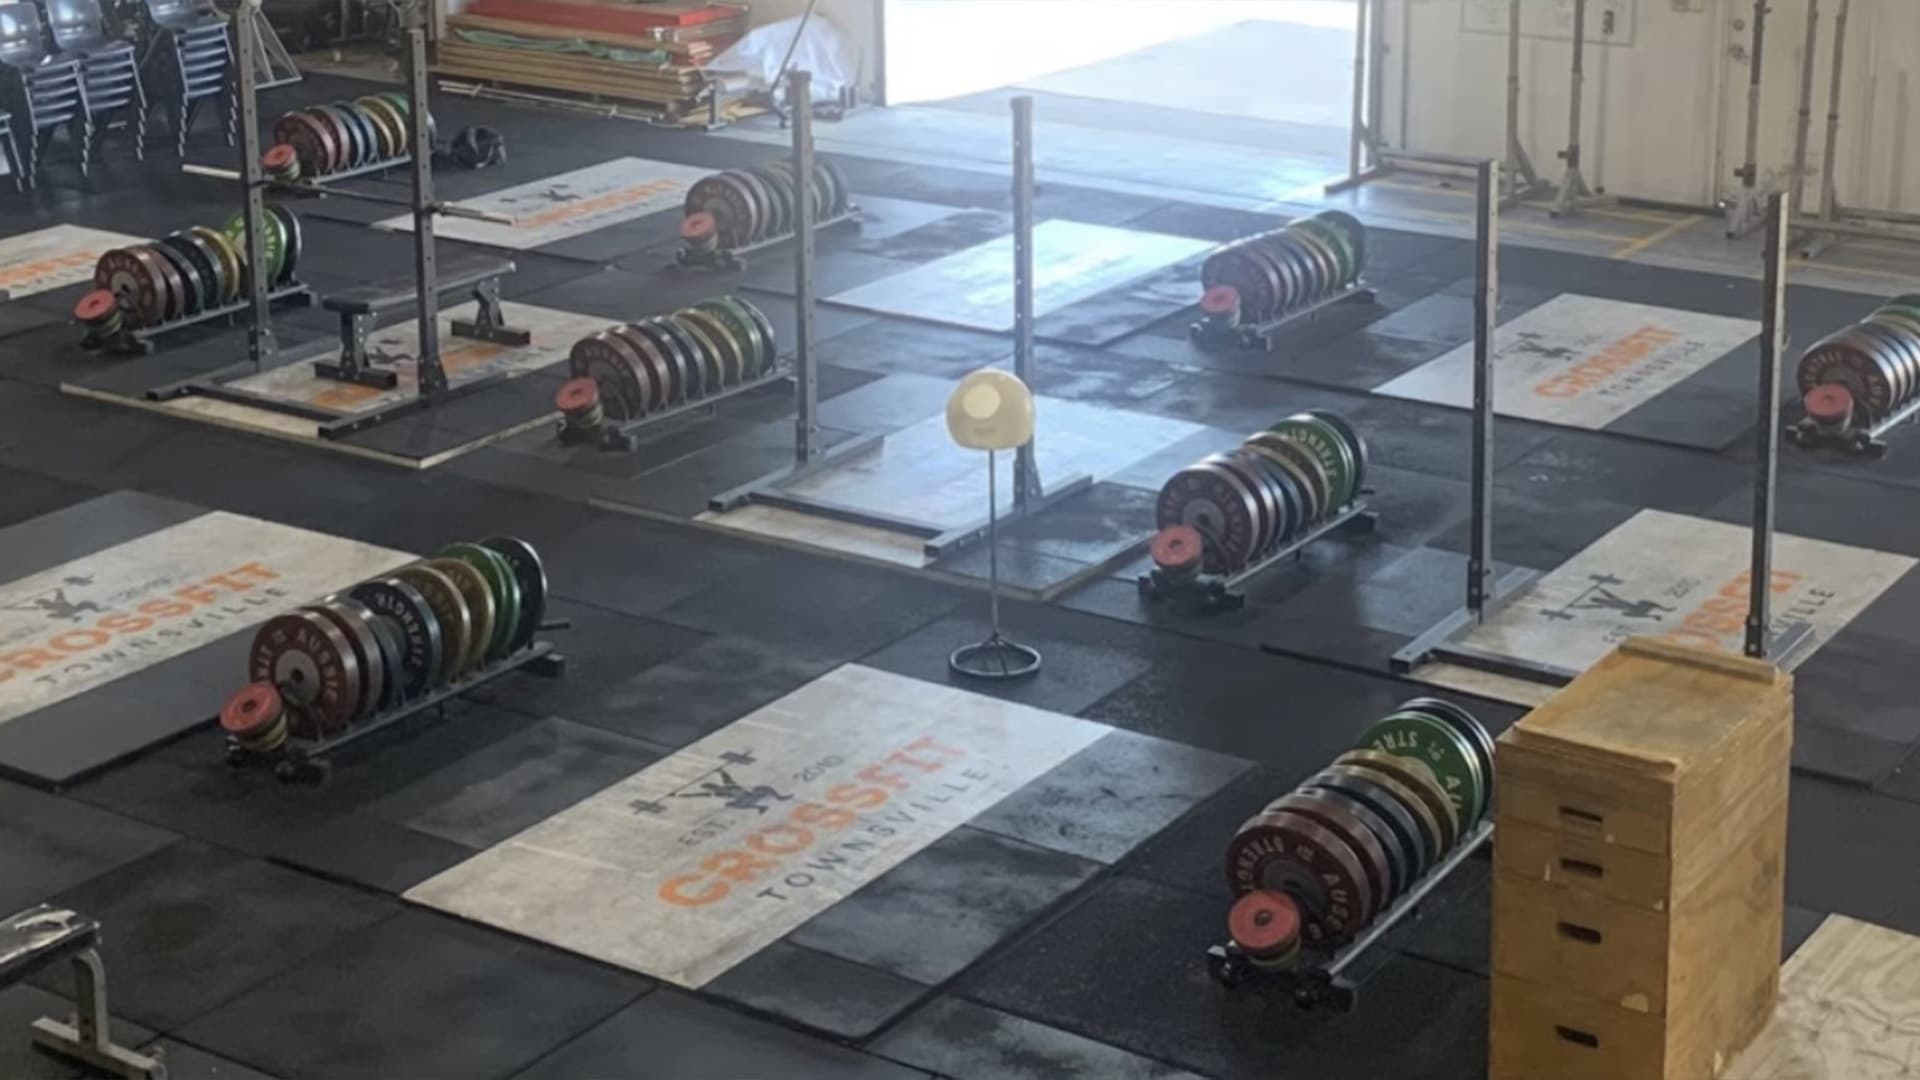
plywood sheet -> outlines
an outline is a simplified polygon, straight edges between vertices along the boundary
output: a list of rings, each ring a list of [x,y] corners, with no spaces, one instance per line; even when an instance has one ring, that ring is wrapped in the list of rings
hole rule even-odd
[[[67,224],[63,224],[0,240],[0,289],[10,293],[14,299],[90,280],[100,255],[108,250],[145,241],[141,237]]]
[[[512,225],[444,216],[434,224],[439,237],[523,251],[682,205],[689,186],[712,170],[636,157],[624,157],[503,189],[485,195],[459,200],[462,206],[514,218]],[[400,215],[375,223],[378,228],[411,232],[411,215]]]

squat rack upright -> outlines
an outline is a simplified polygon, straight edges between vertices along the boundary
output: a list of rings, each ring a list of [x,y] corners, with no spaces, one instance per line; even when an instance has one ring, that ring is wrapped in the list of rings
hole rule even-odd
[[[434,217],[442,214],[511,225],[512,218],[440,202],[434,192],[424,0],[407,0],[397,6],[405,39],[404,80],[408,109],[410,197],[402,199],[370,192],[330,188],[311,180],[281,181],[266,177],[261,162],[257,38],[239,29],[258,14],[262,0],[243,0],[231,21],[235,37],[240,162],[237,172],[193,167],[189,171],[236,180],[241,184],[247,266],[265,266],[265,194],[270,190],[305,196],[335,196],[407,208],[412,213],[414,298],[418,335],[415,394],[369,409],[349,411],[308,404],[235,386],[234,381],[273,368],[280,352],[271,324],[272,290],[265,274],[249,272],[249,359],[197,377],[152,388],[145,395],[156,402],[198,395],[316,421],[321,437],[340,438],[506,380],[505,371],[450,382],[442,364],[439,327],[440,293],[444,287],[435,246]],[[512,261],[502,260],[491,267],[455,276],[455,288],[471,284],[480,309],[475,320],[455,321],[455,334],[512,345],[526,345],[529,335],[506,325],[499,304],[497,278],[513,270]],[[352,339],[364,337],[364,327],[371,314],[347,314],[344,307],[341,363],[315,362],[317,376],[382,389],[397,387],[397,373],[371,365]]]

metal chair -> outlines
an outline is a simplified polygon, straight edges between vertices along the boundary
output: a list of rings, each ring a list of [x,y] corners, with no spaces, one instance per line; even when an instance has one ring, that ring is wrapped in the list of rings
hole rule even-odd
[[[175,136],[176,152],[184,158],[187,136],[203,105],[216,97],[224,103],[226,143],[230,146],[235,143],[237,115],[233,87],[233,52],[228,33],[228,19],[204,0],[146,0],[147,13],[155,31],[146,62],[155,68],[154,75],[165,88],[160,103],[168,113]]]
[[[95,139],[103,138],[111,128],[125,124],[133,133],[136,159],[144,159],[147,100],[133,42],[108,36],[98,0],[43,0],[53,40],[60,53],[78,61],[85,90],[85,99]]]
[[[17,192],[23,190],[23,175],[24,169],[12,131],[12,114],[0,109],[0,170],[10,177]]]
[[[79,60],[48,50],[38,9],[30,2],[21,2],[0,3],[0,105],[24,117],[25,159],[22,170],[28,187],[36,186],[41,154],[59,129],[66,128],[75,150],[82,176],[88,175],[93,130]]]

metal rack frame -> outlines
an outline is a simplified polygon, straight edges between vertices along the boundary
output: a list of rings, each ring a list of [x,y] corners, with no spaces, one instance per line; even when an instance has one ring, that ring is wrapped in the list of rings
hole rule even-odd
[[[1443,858],[1377,917],[1352,941],[1331,952],[1303,952],[1300,961],[1291,967],[1265,968],[1258,965],[1233,943],[1211,946],[1206,953],[1211,975],[1225,987],[1271,988],[1286,991],[1301,1009],[1328,1007],[1337,1012],[1349,1012],[1358,1004],[1361,988],[1374,965],[1363,964],[1373,947],[1398,925],[1418,913],[1419,904],[1455,870],[1492,839],[1493,823],[1484,820]]]
[[[1737,239],[1765,223],[1765,197],[1759,186],[1758,155],[1763,84],[1764,52],[1767,18],[1771,10],[1769,0],[1754,0],[1751,18],[1751,54],[1743,164],[1733,172],[1742,185],[1726,203],[1726,236]],[[1806,47],[1805,76],[1811,79],[1813,58],[1813,38],[1809,36]],[[1804,115],[1800,122],[1798,151],[1803,152],[1806,128]],[[1817,17],[1817,4],[1810,1],[1809,34]]]
[[[1211,345],[1236,344],[1243,349],[1264,348],[1270,349],[1281,332],[1298,323],[1310,322],[1330,308],[1347,303],[1374,303],[1377,299],[1377,292],[1361,279],[1349,286],[1312,303],[1260,323],[1219,329],[1204,316],[1189,325],[1190,336],[1204,346]]]
[[[1371,534],[1377,529],[1378,515],[1362,497],[1299,536],[1274,547],[1242,569],[1226,575],[1197,574],[1183,579],[1166,574],[1157,568],[1136,578],[1136,584],[1143,599],[1164,601],[1206,613],[1240,610],[1246,599],[1238,590],[1239,586],[1277,566],[1286,559],[1300,555],[1308,545],[1324,537],[1338,533]]]
[[[335,410],[238,389],[229,383],[274,367],[280,351],[271,326],[270,293],[265,283],[250,275],[249,359],[195,378],[152,387],[144,396],[153,401],[196,395],[234,402],[317,422],[321,438],[337,439],[505,381],[510,375],[504,371],[450,382],[441,363],[439,277],[433,220],[441,214],[512,224],[507,217],[440,203],[434,193],[429,125],[430,92],[424,5],[412,0],[399,8],[406,45],[404,78],[407,95],[411,146],[404,158],[374,163],[322,177],[285,182],[264,177],[260,159],[257,41],[245,33],[236,33],[240,170],[230,175],[242,184],[248,265],[264,265],[265,191],[274,190],[311,196],[330,195],[409,208],[413,216],[415,305],[418,329],[415,395],[360,411]],[[499,314],[497,289],[484,282],[474,290],[481,312],[475,320],[454,322],[455,335],[526,344],[526,334],[503,325]],[[328,188],[330,183],[393,167],[402,161],[410,167],[411,196],[403,200],[377,193]],[[315,364],[316,375],[390,390],[398,382],[394,373],[370,374],[348,352],[340,364]],[[241,16],[257,13],[261,0],[242,0]],[[210,175],[228,175],[223,170],[189,169]]]
[[[1472,540],[1468,560],[1466,604],[1393,654],[1388,664],[1394,673],[1409,674],[1426,663],[1448,663],[1552,686],[1566,685],[1579,671],[1477,648],[1460,639],[1498,613],[1540,574],[1518,567],[1492,582],[1492,443],[1494,416],[1491,352],[1497,302],[1498,201],[1494,194],[1496,163],[1485,162],[1478,174],[1471,515]],[[1783,192],[1768,195],[1759,389],[1750,605],[1743,651],[1752,658],[1772,658],[1784,665],[1813,642],[1812,628],[1804,622],[1791,622],[1769,638],[1769,604],[1778,462],[1780,362],[1786,348],[1785,291],[1788,216]]]
[[[1806,172],[1807,130],[1810,125],[1814,76],[1812,59],[1819,0],[1809,0],[1808,58],[1800,90],[1800,137],[1796,145],[1794,168],[1793,241],[1803,259],[1814,259],[1829,246],[1847,238],[1872,238],[1920,243],[1920,213],[1871,210],[1845,206],[1838,197],[1836,174],[1840,112],[1846,51],[1845,45],[1851,0],[1839,0],[1835,18],[1835,35],[1821,177],[1819,211],[1805,216],[1800,213],[1801,189]]]
[[[711,497],[708,508],[720,513],[751,504],[768,505],[923,538],[923,554],[938,560],[979,542],[990,531],[987,517],[954,528],[853,507],[787,490],[790,484],[825,471],[854,456],[879,450],[887,436],[879,433],[860,435],[828,448],[821,445],[818,415],[818,372],[813,356],[815,306],[814,247],[810,199],[796,201],[796,295],[798,339],[795,356],[797,400],[795,461],[777,471]],[[1033,262],[1034,244],[1033,99],[1022,94],[1012,99],[1013,134],[1014,278],[1014,374],[1031,386],[1034,365]],[[1034,458],[1032,439],[1015,452],[1012,510],[1005,520],[1017,521],[1092,487],[1092,476],[1078,475],[1043,490]],[[812,111],[796,108],[792,120],[795,175],[812,176]],[[790,100],[810,100],[810,73],[790,71]]]
[[[278,750],[262,753],[249,750],[229,736],[226,752],[227,762],[235,767],[270,767],[282,782],[319,782],[330,773],[333,756],[353,744],[395,726],[432,708],[443,714],[441,707],[448,701],[514,671],[524,670],[553,679],[565,673],[565,658],[550,641],[536,640],[517,652],[431,691],[422,697],[379,712],[337,734],[310,739],[291,737]],[[568,628],[570,622],[562,620],[542,625],[543,630]]]
[[[1468,174],[1481,160],[1468,156],[1390,148],[1384,133],[1384,76],[1388,47],[1384,33],[1385,0],[1357,0],[1352,108],[1347,175],[1324,185],[1323,194],[1332,195],[1354,190],[1371,181],[1399,172],[1455,178]],[[1540,186],[1531,161],[1520,144],[1518,129],[1519,75],[1519,0],[1513,0],[1513,40],[1510,47],[1508,130],[1506,145],[1517,175],[1528,180],[1524,192],[1516,183],[1514,199]],[[1406,121],[1404,110],[1401,119],[1403,138]],[[1401,49],[1410,49],[1412,42],[1405,42]]]
[[[748,264],[744,256],[790,242],[797,235],[793,230],[733,248],[716,248],[711,251],[697,251],[684,244],[676,253],[674,265],[683,268],[716,271],[738,271],[746,269]],[[859,221],[860,206],[849,202],[847,209],[824,219],[813,226],[816,234]]]

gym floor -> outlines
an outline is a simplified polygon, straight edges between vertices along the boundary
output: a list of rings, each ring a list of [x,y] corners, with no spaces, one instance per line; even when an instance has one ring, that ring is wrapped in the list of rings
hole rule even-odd
[[[1042,352],[1043,393],[1236,433],[1311,406],[1343,412],[1373,443],[1378,532],[1325,543],[1255,582],[1246,611],[1207,619],[1143,610],[1123,565],[1047,602],[1007,602],[1004,621],[1047,658],[1034,681],[967,688],[1113,729],[1018,792],[695,991],[403,901],[405,891],[846,663],[946,685],[946,652],[984,633],[987,599],[963,574],[931,575],[721,534],[686,520],[717,487],[767,468],[793,431],[781,401],[754,401],[621,459],[587,463],[508,442],[417,472],[61,394],[75,330],[51,303],[0,306],[0,526],[126,488],[413,552],[500,532],[525,537],[546,557],[570,671],[558,681],[513,675],[458,704],[448,721],[378,748],[314,790],[227,769],[217,733],[204,727],[54,791],[0,779],[0,911],[53,899],[101,918],[121,1040],[165,1045],[175,1080],[635,1077],[1469,1077],[1485,1072],[1488,864],[1474,858],[1383,945],[1385,961],[1353,1014],[1307,1013],[1211,982],[1202,955],[1224,932],[1222,849],[1235,827],[1422,685],[1387,675],[1387,655],[1458,603],[1467,540],[1467,413],[1372,392],[1342,371],[1391,362],[1395,347],[1456,342],[1472,260],[1458,190],[1371,185],[1350,204],[1369,219],[1375,307],[1308,328],[1291,365],[1187,349],[1179,311],[1101,346],[1050,344]],[[1920,653],[1920,583],[1902,577],[1800,668],[1787,887],[1789,952],[1829,912],[1920,934],[1920,758],[1909,674]],[[1752,427],[1696,436],[1683,397],[1636,435],[1502,419],[1496,443],[1496,557],[1551,570],[1643,508],[1743,524],[1750,505]],[[1190,144],[1089,123],[1042,122],[1039,215],[1220,241],[1283,222],[1319,174],[1228,143]],[[1563,291],[1757,319],[1756,258],[1704,220],[1660,213],[1595,214],[1564,227],[1516,210],[1502,256],[1506,294],[1525,307]],[[862,114],[816,131],[862,198],[1006,211],[1005,120],[986,109],[919,107]],[[627,155],[715,169],[774,157],[783,134],[768,126],[704,135],[443,96],[434,104],[441,132],[481,122],[505,133],[511,158],[502,169],[443,177],[442,194],[457,199]],[[1006,337],[823,308],[823,395],[849,428],[896,429],[930,412],[888,394],[1006,358]],[[0,197],[0,235],[68,223],[145,235],[229,215],[231,187],[116,148],[85,184],[57,159],[35,195]],[[563,252],[517,252],[509,300],[633,319],[733,287],[726,276],[690,282],[666,269],[676,213]],[[1885,463],[1840,463],[1782,451],[1780,531],[1920,558],[1920,459],[1898,437]],[[1915,284],[1873,254],[1795,269],[1788,307],[1794,340],[1808,342]],[[310,212],[305,274],[320,293],[407,273],[405,242]],[[67,1009],[63,970],[0,992],[0,1077],[74,1077],[73,1068],[28,1049],[26,1023]],[[262,115],[355,92],[356,83],[319,75],[263,97]],[[874,257],[850,241],[823,245],[822,276],[859,280]],[[1523,712],[1504,702],[1455,695],[1497,733]],[[283,344],[327,337],[327,323],[298,312],[280,320]],[[1016,548],[1010,562],[1071,559],[1071,537]],[[658,511],[643,516],[600,509],[611,487]],[[684,466],[723,445],[745,456],[715,469]],[[764,284],[788,272],[777,255],[746,273]],[[237,332],[182,347],[226,356]],[[189,156],[224,162],[225,146],[202,139]]]

